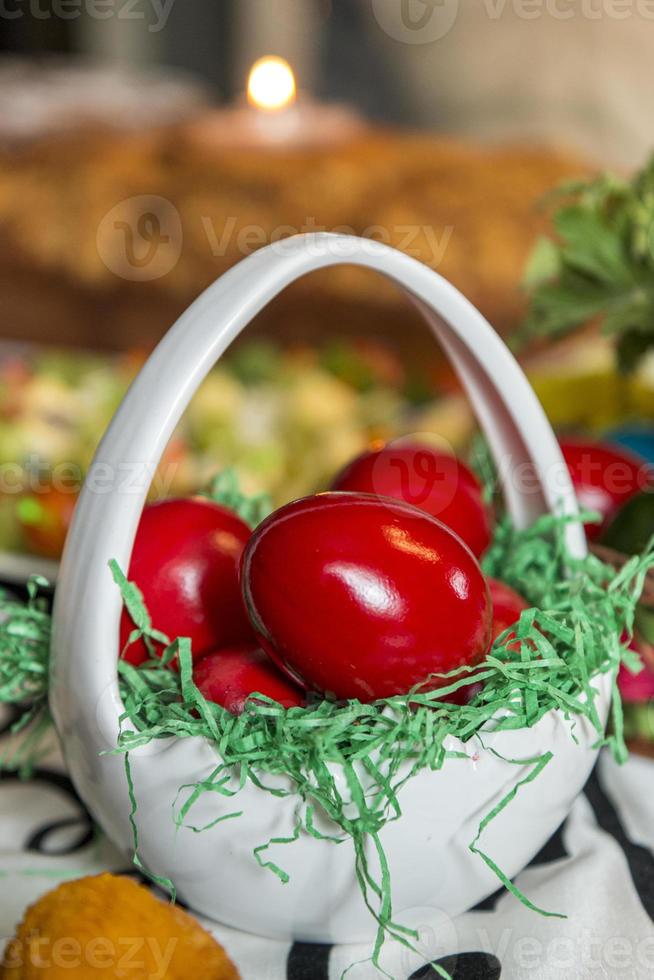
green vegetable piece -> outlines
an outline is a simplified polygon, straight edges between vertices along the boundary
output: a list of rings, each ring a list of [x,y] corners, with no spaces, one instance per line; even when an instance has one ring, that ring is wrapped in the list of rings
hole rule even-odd
[[[636,611],[635,621],[636,629],[645,641],[650,644],[654,644],[654,609],[639,605]]]
[[[17,502],[16,511],[19,518],[25,525],[38,526],[42,523],[45,516],[44,509],[40,502],[32,497],[26,497]]]
[[[631,555],[641,553],[647,548],[654,533],[654,491],[645,491],[635,496],[625,503],[603,535],[601,543],[624,554]]]

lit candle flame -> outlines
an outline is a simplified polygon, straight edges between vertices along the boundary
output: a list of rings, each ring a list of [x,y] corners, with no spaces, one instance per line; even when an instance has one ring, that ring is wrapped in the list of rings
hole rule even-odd
[[[294,74],[289,64],[282,57],[268,56],[260,59],[254,64],[250,72],[247,89],[248,100],[250,104],[260,109],[273,112],[282,110],[293,104],[296,99],[296,86]]]

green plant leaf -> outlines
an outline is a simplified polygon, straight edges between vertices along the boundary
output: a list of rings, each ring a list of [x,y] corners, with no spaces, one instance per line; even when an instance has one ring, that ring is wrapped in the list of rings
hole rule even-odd
[[[629,181],[606,173],[584,183],[569,183],[548,198],[554,209],[553,218],[554,236],[539,239],[527,260],[522,281],[528,295],[528,310],[514,347],[532,338],[563,335],[596,318],[601,321],[604,332],[615,337],[617,363],[623,372],[633,371],[654,342],[654,302],[654,157]]]
[[[552,280],[558,276],[561,270],[561,262],[559,250],[552,240],[544,236],[538,239],[528,258],[523,278],[523,282],[526,287],[530,288]]]

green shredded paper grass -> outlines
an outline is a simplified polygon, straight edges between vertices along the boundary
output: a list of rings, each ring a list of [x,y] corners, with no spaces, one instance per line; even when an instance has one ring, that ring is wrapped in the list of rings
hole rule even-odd
[[[236,833],[240,806],[229,779],[236,772],[241,788],[251,781],[263,793],[290,795],[267,785],[266,776],[282,774],[291,778],[298,805],[296,827],[290,841],[260,841],[251,858],[285,883],[287,872],[268,858],[267,849],[273,843],[291,843],[304,833],[322,840],[315,817],[320,810],[335,823],[334,842],[350,838],[354,844],[356,876],[364,899],[379,928],[372,958],[377,967],[384,938],[391,937],[412,948],[416,935],[393,919],[391,876],[379,833],[389,821],[401,819],[402,786],[420,770],[439,770],[448,758],[463,754],[446,750],[451,736],[464,742],[485,732],[492,718],[494,732],[531,727],[554,708],[570,721],[570,736],[574,738],[575,719],[586,718],[597,730],[597,745],[609,745],[619,762],[627,758],[616,675],[621,662],[637,672],[640,659],[627,648],[645,575],[654,565],[653,552],[634,557],[618,572],[593,556],[578,561],[567,556],[562,533],[567,519],[547,516],[526,530],[516,530],[506,518],[497,528],[494,541],[483,560],[484,572],[514,587],[531,605],[512,628],[499,636],[483,663],[451,678],[448,685],[430,693],[413,692],[371,704],[313,699],[306,707],[285,709],[263,696],[252,697],[239,717],[204,699],[193,683],[190,641],[180,638],[171,643],[151,622],[140,593],[113,562],[113,575],[136,625],[131,638],[168,644],[161,660],[154,658],[137,668],[120,659],[119,680],[125,710],[117,751],[124,754],[133,818],[138,806],[130,776],[129,753],[156,739],[202,737],[215,744],[217,764],[209,779],[180,789],[173,816],[180,826],[193,826],[193,805],[207,791],[231,798],[233,809],[211,825],[231,817],[229,833]],[[39,596],[40,581],[33,581],[27,606],[6,595],[0,597],[0,701],[29,707],[19,724],[46,719],[50,620]],[[508,760],[529,768],[528,774],[481,822],[470,847],[522,903],[543,914],[558,914],[535,907],[482,849],[483,832],[526,782],[533,781],[554,756],[545,744],[535,758]],[[606,735],[597,710],[593,677],[610,673],[613,691],[611,734]],[[466,706],[442,698],[470,684],[481,685]],[[348,791],[342,792],[330,773],[332,765],[342,766]],[[179,661],[179,672],[167,666],[174,657]],[[133,819],[135,854],[138,863],[138,840]],[[375,857],[373,873],[367,856],[370,849]],[[18,762],[26,764],[25,750]]]

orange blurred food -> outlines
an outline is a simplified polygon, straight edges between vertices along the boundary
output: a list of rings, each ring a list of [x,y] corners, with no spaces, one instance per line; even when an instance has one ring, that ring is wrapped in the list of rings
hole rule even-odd
[[[51,487],[40,492],[24,495],[17,503],[17,515],[22,534],[29,551],[47,558],[58,559],[61,555],[79,493],[70,491],[65,492]]]
[[[105,874],[64,883],[50,892],[28,909],[15,937],[8,945],[0,971],[0,980],[92,980],[103,977],[130,980],[187,980],[200,977],[204,980],[239,980],[239,974],[220,945],[186,912],[153,896],[147,889],[128,878]]]

